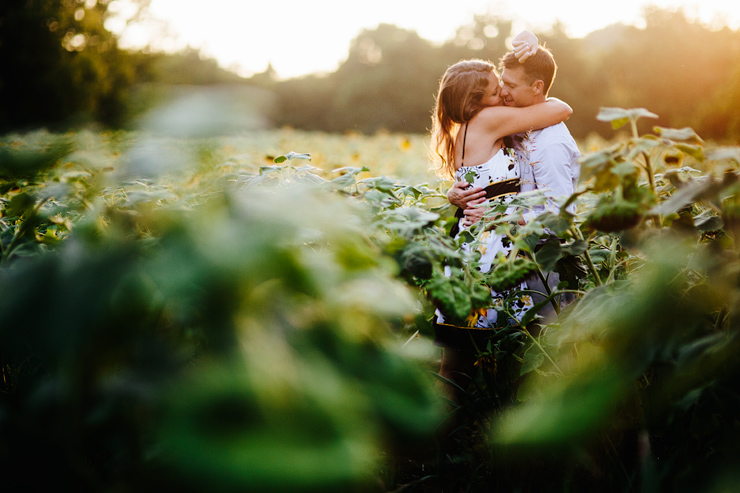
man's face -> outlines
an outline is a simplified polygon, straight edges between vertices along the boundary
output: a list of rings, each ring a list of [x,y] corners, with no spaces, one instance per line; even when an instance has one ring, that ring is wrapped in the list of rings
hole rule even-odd
[[[523,67],[517,67],[513,68],[505,68],[501,73],[502,85],[501,97],[505,106],[525,107],[534,104],[535,91],[533,87],[534,83],[530,84],[527,76]]]

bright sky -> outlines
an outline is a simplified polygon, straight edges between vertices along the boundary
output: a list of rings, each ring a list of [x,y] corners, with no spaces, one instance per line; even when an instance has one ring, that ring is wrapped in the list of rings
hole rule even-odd
[[[347,56],[351,41],[365,28],[372,29],[382,22],[418,32],[422,38],[441,43],[453,37],[457,28],[470,22],[475,14],[490,13],[516,22],[514,29],[546,30],[560,19],[570,37],[580,37],[618,21],[638,25],[645,4],[674,9],[683,6],[687,15],[714,27],[725,25],[740,30],[740,2],[736,0],[621,0],[614,2],[575,0],[376,0],[369,2],[355,2],[344,0],[196,0],[151,0],[150,12],[153,16],[166,22],[169,27],[129,27],[121,40],[123,46],[140,46],[147,38],[156,46],[169,51],[188,46],[200,48],[204,54],[214,57],[223,67],[232,69],[245,76],[264,71],[270,62],[281,79],[313,73],[334,71]]]

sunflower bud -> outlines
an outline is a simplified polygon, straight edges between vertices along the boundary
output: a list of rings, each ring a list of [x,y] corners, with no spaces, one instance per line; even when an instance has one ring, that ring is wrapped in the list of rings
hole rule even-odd
[[[506,257],[500,257],[501,261],[497,261],[496,265],[493,266],[486,280],[489,286],[495,291],[500,292],[514,287],[518,285],[528,277],[536,272],[537,266],[534,261],[524,257],[517,257],[512,260]]]
[[[591,212],[587,218],[587,225],[600,231],[609,233],[629,229],[635,226],[640,222],[642,215],[639,209],[639,205],[628,201],[620,197],[601,197],[595,210]]]

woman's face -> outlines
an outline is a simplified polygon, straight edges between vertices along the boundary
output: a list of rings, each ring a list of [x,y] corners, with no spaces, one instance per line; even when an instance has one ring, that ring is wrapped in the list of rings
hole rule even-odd
[[[501,95],[501,89],[498,78],[495,72],[491,71],[489,78],[489,84],[483,97],[481,98],[480,103],[482,107],[497,106],[502,104]]]

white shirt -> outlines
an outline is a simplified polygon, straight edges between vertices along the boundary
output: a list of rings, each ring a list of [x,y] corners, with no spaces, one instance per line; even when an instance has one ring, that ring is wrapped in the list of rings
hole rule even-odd
[[[548,200],[547,209],[556,213],[560,211],[554,198],[566,198],[575,192],[580,172],[578,161],[581,154],[575,142],[565,124],[561,123],[549,127],[514,136],[516,152],[520,167],[521,183],[521,191],[547,190]],[[536,206],[533,212],[537,215],[545,210],[545,206]]]

